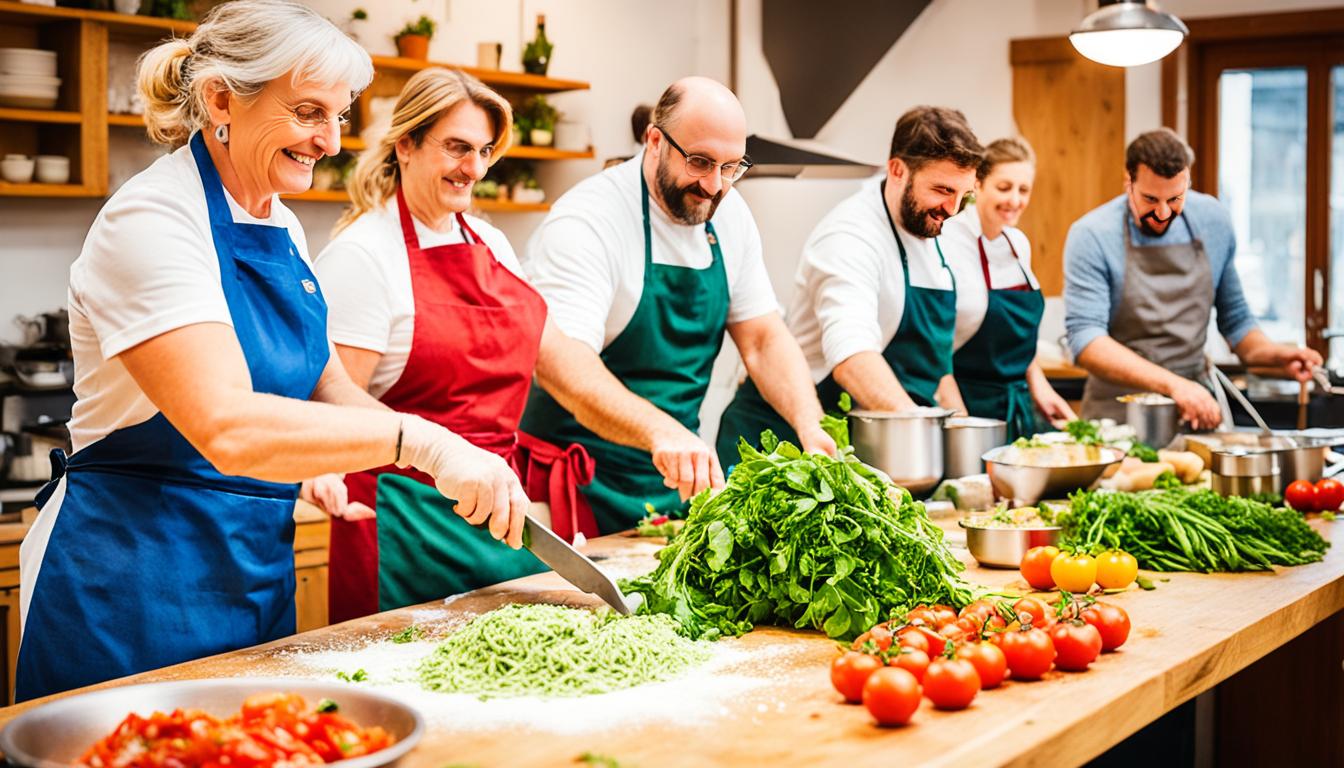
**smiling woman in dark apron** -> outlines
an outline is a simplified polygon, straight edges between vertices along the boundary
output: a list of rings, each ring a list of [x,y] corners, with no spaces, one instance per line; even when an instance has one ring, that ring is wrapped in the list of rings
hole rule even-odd
[[[1006,138],[991,142],[979,167],[975,187],[976,202],[948,221],[939,240],[957,276],[957,317],[952,370],[969,415],[1005,420],[1009,441],[1036,433],[1044,422],[1063,422],[1076,417],[1065,401],[1055,391],[1036,362],[1037,338],[1046,300],[1031,269],[1031,244],[1016,224],[1028,205],[1035,178],[1035,156],[1029,145],[1022,139]]]
[[[1244,296],[1233,259],[1237,245],[1230,215],[1216,198],[1189,189],[1193,152],[1175,132],[1164,128],[1141,134],[1126,149],[1125,192],[1082,217],[1071,226],[1064,249],[1066,324],[1070,348],[1078,364],[1089,371],[1082,409],[1083,418],[1124,418],[1124,406],[1114,398],[1132,392],[1156,392],[1172,398],[1192,427],[1206,429],[1218,426],[1222,415],[1204,379],[1205,345],[1212,309],[1217,308],[1217,327],[1243,364],[1280,368],[1296,379],[1305,381],[1323,360],[1315,350],[1273,342],[1259,329]]]
[[[389,407],[423,416],[506,460],[529,484],[533,500],[552,501],[553,526],[568,539],[577,531],[595,536],[590,514],[573,489],[593,471],[583,449],[561,450],[517,433],[543,333],[550,332],[544,300],[522,277],[518,260],[502,232],[465,212],[471,205],[473,186],[508,148],[513,116],[508,102],[472,76],[433,67],[410,77],[398,98],[388,132],[361,157],[351,188],[353,205],[337,224],[338,234],[317,259],[316,268],[329,301],[331,338],[351,378]],[[312,484],[315,498],[336,515],[331,531],[330,619],[335,622],[445,596],[532,573],[544,568],[528,551],[514,552],[450,512],[453,502],[436,492],[432,478],[416,470],[388,466],[364,472],[316,478]],[[549,493],[550,479],[558,482],[559,493]]]
[[[352,384],[339,363],[329,358],[325,303],[307,259],[305,238],[296,218],[275,196],[309,189],[314,161],[340,150],[339,126],[355,94],[371,81],[372,65],[365,52],[312,10],[282,0],[240,0],[216,7],[190,37],[161,44],[142,59],[139,76],[150,138],[176,149],[124,184],[100,212],[71,271],[70,311],[77,398],[70,426],[74,454],[57,456],[55,478],[38,495],[39,516],[21,546],[21,640],[16,693],[19,701],[273,640],[295,632],[293,508],[302,478],[396,462],[429,472],[442,492],[465,501],[457,510],[518,546],[527,497],[504,461],[423,418],[392,412]]]

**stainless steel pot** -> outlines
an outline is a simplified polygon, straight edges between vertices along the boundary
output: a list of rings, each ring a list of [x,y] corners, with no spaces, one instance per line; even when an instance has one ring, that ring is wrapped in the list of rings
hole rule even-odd
[[[985,466],[982,456],[991,449],[1005,444],[1007,435],[1006,422],[996,419],[976,417],[953,417],[946,420],[944,426],[944,473],[946,477],[956,478],[985,473]]]
[[[1146,445],[1158,449],[1167,447],[1178,434],[1180,411],[1174,400],[1150,393],[1142,393],[1135,395],[1126,395],[1116,399],[1125,405],[1126,423],[1135,430],[1135,438]]]
[[[1034,528],[986,528],[969,525],[963,520],[958,523],[965,530],[968,549],[980,565],[988,567],[1018,569],[1028,549],[1038,546],[1052,546],[1058,544],[1061,528],[1057,526]]]
[[[1227,453],[1269,454],[1275,458],[1278,474],[1278,483],[1273,492],[1281,492],[1292,482],[1299,479],[1315,482],[1324,475],[1325,455],[1334,441],[1317,439],[1305,434],[1285,434],[1265,435],[1254,432],[1229,432],[1186,436],[1185,440],[1186,448],[1201,456],[1212,470],[1214,466],[1214,454],[1220,451]]]
[[[944,476],[943,425],[952,412],[936,408],[916,408],[898,412],[858,410],[849,412],[849,429],[856,456],[863,461],[887,473],[896,484],[915,494],[922,494],[932,489]]]
[[[1222,495],[1247,496],[1276,493],[1283,487],[1281,483],[1280,457],[1273,451],[1237,449],[1216,449],[1210,452],[1211,489]]]

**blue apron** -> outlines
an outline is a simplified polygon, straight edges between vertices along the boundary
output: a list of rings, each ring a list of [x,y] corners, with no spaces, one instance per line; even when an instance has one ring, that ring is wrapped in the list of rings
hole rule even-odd
[[[39,508],[46,505],[64,475],[65,491],[54,523],[31,597],[18,658],[16,700],[22,701],[277,639],[295,632],[293,537],[297,486],[222,475],[160,413],[143,423],[120,429],[69,457],[53,453],[54,477],[38,496]],[[256,392],[308,400],[327,362],[326,305],[313,276],[284,227],[235,223],[200,133],[189,143],[203,183],[224,294]]]

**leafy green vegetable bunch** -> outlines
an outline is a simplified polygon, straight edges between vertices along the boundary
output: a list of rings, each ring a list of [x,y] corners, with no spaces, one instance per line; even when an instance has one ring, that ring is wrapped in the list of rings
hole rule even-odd
[[[959,607],[971,601],[971,588],[959,575],[965,567],[947,550],[941,530],[928,519],[925,508],[885,475],[855,458],[843,434],[827,425],[842,447],[838,458],[804,452],[766,431],[762,436],[763,451],[740,441],[740,460],[722,492],[704,492],[693,500],[684,529],[659,555],[659,565],[652,573],[622,583],[623,590],[646,596],[640,611],[670,614],[692,639],[742,635],[759,622],[820,629],[832,638],[850,640],[888,616],[890,608],[917,603],[943,603]]]
[[[1063,530],[1063,546],[1120,549],[1134,555],[1142,568],[1160,571],[1196,571],[1201,572],[1267,570],[1274,565],[1298,565],[1321,560],[1329,544],[1294,511],[1247,498],[1221,496],[1209,490],[1190,490],[1180,487],[1133,493],[1100,491],[1075,493],[1071,498],[1071,508],[1057,519]]]

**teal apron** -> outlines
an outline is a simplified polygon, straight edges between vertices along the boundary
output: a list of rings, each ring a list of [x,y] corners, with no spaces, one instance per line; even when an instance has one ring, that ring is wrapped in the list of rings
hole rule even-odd
[[[1039,324],[1044,310],[1044,300],[1041,290],[1033,288],[1019,257],[1018,264],[1023,276],[1023,285],[997,290],[991,286],[988,261],[981,238],[976,238],[988,297],[986,311],[980,328],[953,356],[954,373],[969,415],[1005,420],[1007,427],[1007,440],[1011,442],[1019,437],[1029,437],[1038,431],[1038,418],[1025,376],[1036,355]],[[1009,246],[1016,259],[1017,255],[1009,239]]]
[[[900,383],[917,405],[926,406],[936,405],[935,394],[941,379],[952,371],[952,351],[956,311],[955,278],[948,267],[938,242],[934,240],[942,268],[947,271],[953,285],[953,290],[911,286],[908,254],[884,201],[888,224],[898,247],[902,266],[905,301],[901,320],[895,333],[881,353]],[[752,445],[758,445],[761,431],[769,428],[782,440],[798,443],[797,434],[764,400],[749,378],[740,388],[722,418],[717,440],[718,455],[725,468],[736,463],[738,438],[744,436]],[[816,388],[823,409],[836,410],[842,390],[831,372]]]
[[[722,254],[712,223],[705,223],[706,236],[713,262],[704,270],[653,263],[648,186],[640,172],[644,239],[644,280],[639,304],[625,329],[601,352],[601,361],[629,390],[669,414],[691,432],[699,430],[699,412],[722,341],[727,322],[729,292]],[[596,462],[593,482],[580,490],[590,503],[600,532],[610,533],[632,527],[646,512],[646,503],[665,513],[685,509],[676,489],[667,489],[648,452],[604,440],[582,426],[544,390],[534,385],[520,429],[557,445],[582,444]]]

